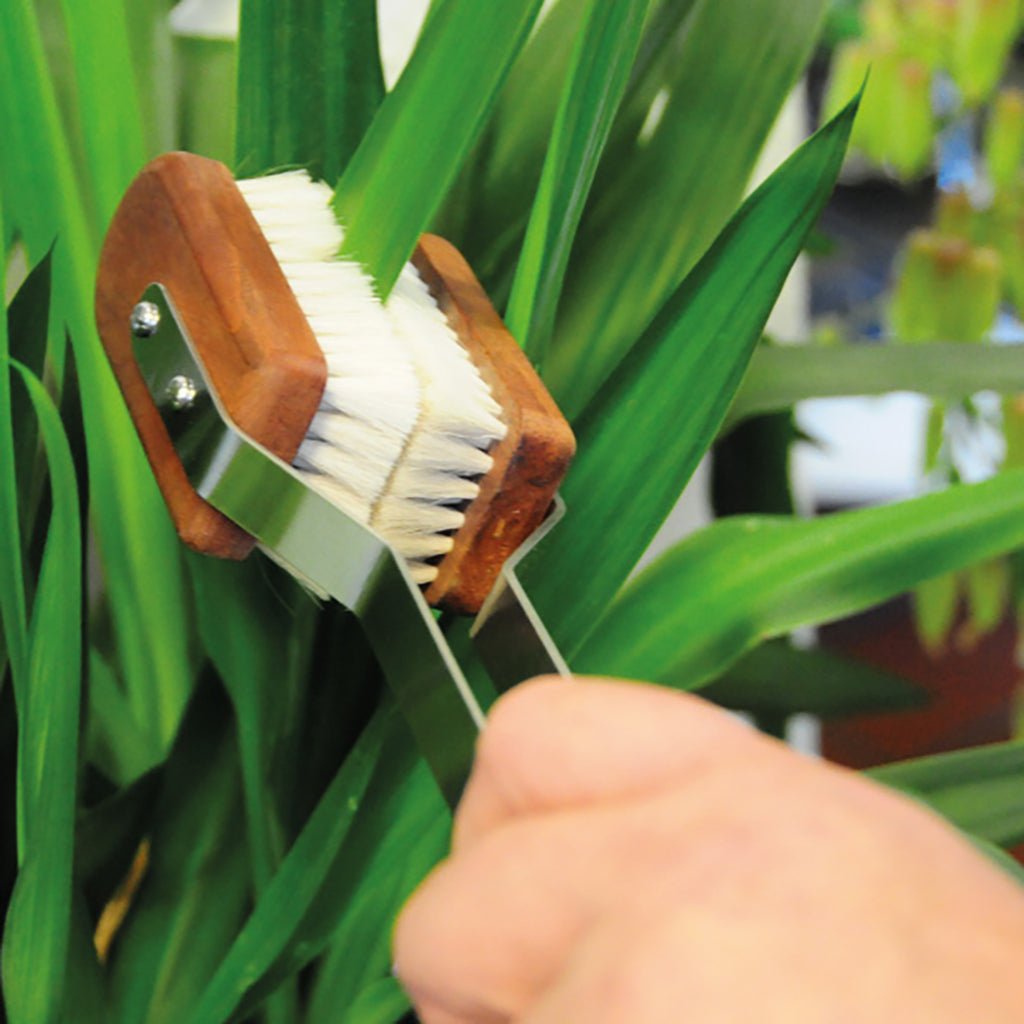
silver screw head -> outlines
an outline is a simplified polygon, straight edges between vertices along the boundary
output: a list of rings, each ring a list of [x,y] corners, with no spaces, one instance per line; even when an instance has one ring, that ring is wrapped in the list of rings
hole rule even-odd
[[[175,411],[184,411],[192,406],[197,396],[198,390],[195,382],[190,378],[183,375],[175,375],[168,383],[166,391],[171,408]]]
[[[161,314],[157,305],[148,301],[142,301],[135,306],[130,316],[130,325],[132,332],[136,337],[143,338],[151,337],[157,332],[160,322]]]

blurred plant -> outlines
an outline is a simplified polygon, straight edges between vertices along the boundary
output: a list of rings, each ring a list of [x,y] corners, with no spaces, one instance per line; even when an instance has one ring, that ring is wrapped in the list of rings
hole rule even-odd
[[[978,109],[992,97],[1023,23],[1020,0],[865,0],[861,13],[862,37],[841,42],[835,50],[832,75],[825,106],[831,115],[871,71],[864,99],[851,139],[851,148],[904,179],[917,178],[931,169],[936,135],[945,122]],[[945,98],[937,110],[936,89],[939,80],[954,85],[957,99],[952,105]]]
[[[1007,87],[995,96],[980,149],[981,172],[989,187],[979,196],[964,189],[940,193],[934,216],[934,227],[910,233],[900,258],[889,314],[894,340],[907,343],[950,341],[961,343],[987,342],[1002,305],[1019,314],[1022,297],[1022,269],[1024,265],[1024,94]],[[915,610],[921,639],[935,653],[946,645],[962,607],[966,617],[953,638],[959,648],[968,648],[1000,626],[1009,610],[1024,614],[1013,598],[1020,590],[1018,559],[1005,563],[981,564],[947,579],[932,580],[916,590]],[[930,415],[924,470],[939,485],[960,479],[963,459],[977,463],[979,444],[991,452],[993,439],[1001,439],[1002,453],[987,456],[993,470],[1000,461],[1005,467],[1022,466],[1020,396],[1006,395],[996,411],[990,404],[967,398],[951,403],[934,400]]]

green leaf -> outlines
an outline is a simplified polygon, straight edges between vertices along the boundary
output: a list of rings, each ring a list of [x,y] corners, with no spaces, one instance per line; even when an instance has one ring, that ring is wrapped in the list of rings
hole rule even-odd
[[[98,960],[93,938],[93,923],[84,900],[79,892],[73,894],[69,950],[67,960],[63,1005],[60,1020],[77,1024],[110,1024],[110,1011],[106,997],[106,988],[104,974]]]
[[[541,364],[547,349],[573,241],[598,164],[628,82],[651,0],[593,0],[575,47],[527,231],[506,316],[509,328],[536,363]]]
[[[961,586],[961,577],[959,573],[949,573],[922,582],[915,588],[913,596],[913,608],[916,631],[926,650],[934,654],[942,650],[955,621],[960,606]]]
[[[459,247],[500,308],[501,295],[495,293],[497,266],[515,263],[539,182],[579,25],[591,0],[559,0],[545,13],[514,62],[486,128],[469,156],[433,227]]]
[[[380,992],[381,979],[391,967],[390,938],[394,920],[411,893],[447,851],[451,822],[425,763],[420,760],[401,782],[387,818],[380,809],[368,808],[360,827],[366,836],[380,836],[363,869],[358,874],[359,881],[331,937],[331,945],[320,964],[310,998],[308,1024],[328,1024],[337,1019],[338,1007],[352,1007],[351,1014],[356,1018],[355,1007],[375,1002],[368,993]],[[362,950],[358,958],[350,954],[355,948]]]
[[[78,105],[93,196],[102,224],[113,211],[132,178],[145,162],[146,151],[143,139],[142,114],[135,84],[130,37],[125,15],[124,0],[91,0],[86,4],[75,0],[60,0],[67,32],[76,82]]]
[[[239,48],[239,82],[236,169],[238,176],[252,176],[291,163],[309,168],[314,177],[335,182],[363,136],[385,92],[378,54],[376,6],[373,0],[244,0],[241,9]]]
[[[180,122],[181,136],[178,148],[217,160],[230,167],[235,163],[236,112],[238,85],[238,45],[236,40],[177,36],[176,52],[182,84],[180,100],[181,108]]]
[[[918,345],[760,346],[752,357],[749,368],[728,415],[725,429],[752,415],[788,407],[806,398],[885,394],[894,391],[910,391],[960,401],[980,391],[991,390],[1010,394],[1024,391],[1024,353],[1012,346],[984,345],[973,346],[938,342]]]
[[[188,1019],[194,1024],[218,1024],[230,1018],[250,989],[262,979],[289,946],[295,945],[295,936],[327,876],[364,797],[381,746],[394,723],[393,711],[379,713],[344,763],[256,905],[248,920],[201,996]]]
[[[0,623],[2,627],[3,647],[9,660],[18,706],[22,706],[28,666],[28,620],[18,508],[19,494],[13,425],[11,374],[8,362],[8,317],[0,315]],[[5,674],[0,668],[0,686]],[[0,229],[4,223],[0,217]]]
[[[349,1024],[390,1024],[403,1018],[411,1007],[409,998],[395,979],[390,977],[380,979],[372,983],[363,990],[355,1002],[349,1007],[346,1018]]]
[[[761,644],[728,668],[724,674],[699,690],[702,696],[730,709],[748,711],[756,715],[789,715],[806,712],[827,719],[867,713],[892,712],[921,707],[927,703],[929,695],[919,687],[900,677],[865,664],[818,649],[801,650],[782,640]]]
[[[236,718],[250,852],[253,860],[253,878],[257,895],[263,891],[280,861],[285,842],[274,796],[273,777],[277,737],[293,725],[294,710],[290,706],[302,686],[303,650],[308,649],[315,605],[292,579],[257,556],[239,564],[195,556],[189,557],[200,638],[231,698]]]
[[[853,104],[804,145],[743,206],[722,235],[667,303],[646,333],[576,424],[579,452],[562,491],[569,509],[565,520],[522,569],[522,577],[543,618],[570,656],[624,580],[672,507],[718,429],[787,274],[827,198],[841,165],[855,108]]]
[[[11,356],[37,377],[42,378],[46,354],[51,290],[51,251],[31,271],[12,300],[7,312],[7,325]],[[37,474],[42,467],[37,466],[38,428],[27,391],[19,387],[10,396],[11,423],[17,425],[14,440],[14,453],[17,476],[18,515],[27,535],[31,535],[38,485]]]
[[[872,769],[867,773],[871,778],[920,799],[961,829],[999,846],[1010,847],[1024,842],[1024,743],[1017,741],[930,756]]]
[[[740,517],[720,521],[677,546],[638,576],[606,611],[574,664],[578,670],[661,681],[690,688],[714,676],[760,640],[848,615],[906,591],[927,578],[1024,546],[1024,470],[1007,472],[981,484],[958,487],[899,504],[835,514],[812,520],[769,517]]]
[[[44,57],[35,14],[30,0],[13,0],[0,5],[0,118],[5,128],[5,144],[0,149],[0,180],[5,208],[32,261],[42,258],[59,235],[53,258],[54,308],[51,317],[51,354],[60,369],[54,337],[63,342],[65,322],[75,347],[87,439],[93,520],[116,629],[121,667],[139,719],[157,749],[163,752],[172,738],[192,685],[190,666],[181,653],[189,648],[178,541],[95,332],[92,305],[96,263],[96,242],[85,211],[87,204],[77,178]]]
[[[476,0],[446,0],[429,18],[410,61],[393,91],[389,94],[338,184],[334,206],[346,230],[344,253],[360,262],[372,277],[382,298],[387,296],[485,124],[499,90],[539,11],[541,0],[508,0],[483,6]]]
[[[6,917],[2,948],[3,995],[10,1024],[50,1024],[60,1012],[70,931],[82,635],[80,518],[73,464],[57,410],[39,381],[16,363],[37,415],[49,464],[53,509],[30,625],[28,679],[19,713],[18,748],[18,801],[23,831],[20,846],[20,868]]]
[[[653,134],[634,137],[631,150],[615,149],[617,159],[599,173],[571,267],[546,378],[563,411],[574,419],[627,353],[727,221],[741,196],[780,107],[806,65],[821,22],[825,0],[698,0],[688,18],[675,31],[657,67],[661,74],[662,113]]]
[[[120,1024],[170,1024],[188,1019],[198,996],[222,960],[244,919],[251,889],[237,751],[230,705],[209,675],[198,685],[163,773],[163,785],[155,805],[148,866],[141,885],[111,949],[108,968],[113,1023]]]

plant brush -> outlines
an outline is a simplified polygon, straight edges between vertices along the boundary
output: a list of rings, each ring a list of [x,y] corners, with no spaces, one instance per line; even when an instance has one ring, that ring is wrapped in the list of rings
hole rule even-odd
[[[457,251],[438,237],[424,236],[387,302],[381,302],[360,265],[338,256],[345,237],[331,210],[331,191],[299,171],[236,182],[223,164],[174,152],[148,164],[126,193],[112,222],[101,257],[96,304],[100,334],[179,533],[190,547],[224,557],[244,557],[257,542],[313,586],[338,598],[360,616],[388,677],[404,693],[409,717],[426,703],[423,692],[414,700],[393,648],[402,622],[430,635],[436,677],[456,682],[462,700],[470,695],[430,614],[409,612],[409,593],[423,605],[415,586],[398,587],[392,569],[364,571],[362,563],[381,547],[401,560],[408,583],[421,586],[430,605],[465,614],[503,604],[514,611],[495,648],[518,654],[496,674],[523,677],[535,666],[564,666],[520,589],[501,585],[502,566],[544,522],[575,448],[569,427]]]

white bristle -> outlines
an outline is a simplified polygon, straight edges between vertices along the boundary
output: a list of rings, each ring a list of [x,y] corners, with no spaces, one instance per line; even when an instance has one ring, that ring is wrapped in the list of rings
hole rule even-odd
[[[324,353],[329,375],[320,406],[294,463],[314,488],[354,517],[376,529],[406,560],[415,581],[431,583],[438,571],[430,562],[448,553],[465,516],[456,506],[474,499],[479,492],[477,480],[493,465],[487,450],[506,433],[499,406],[413,265],[406,265],[387,304],[381,304],[361,267],[338,256],[345,236],[331,209],[332,191],[300,170],[237,182],[241,192],[274,253]]]

